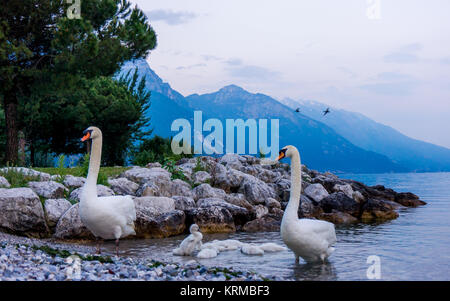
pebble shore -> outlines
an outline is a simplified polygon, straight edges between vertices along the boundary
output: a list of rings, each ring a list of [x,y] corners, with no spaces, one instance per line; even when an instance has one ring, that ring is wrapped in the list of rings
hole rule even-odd
[[[246,281],[285,280],[278,277],[266,277],[247,271],[235,271],[231,268],[220,267],[212,268],[203,266],[194,260],[188,262],[184,264],[163,262],[124,257],[95,256],[93,248],[72,244],[49,243],[42,240],[26,238],[0,233],[0,281],[115,281],[227,281]]]

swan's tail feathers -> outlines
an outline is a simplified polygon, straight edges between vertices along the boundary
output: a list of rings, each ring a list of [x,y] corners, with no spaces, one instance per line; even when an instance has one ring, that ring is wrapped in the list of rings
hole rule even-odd
[[[181,248],[176,248],[172,251],[173,255],[182,256],[184,255],[183,250],[182,252]]]

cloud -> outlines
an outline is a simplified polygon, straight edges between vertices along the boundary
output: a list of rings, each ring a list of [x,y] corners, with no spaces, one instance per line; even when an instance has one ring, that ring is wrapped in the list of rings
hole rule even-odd
[[[145,12],[150,22],[155,21],[161,21],[165,22],[169,25],[178,25],[186,23],[198,17],[198,15],[194,13],[185,11],[178,11],[178,12],[170,10],[165,10],[159,9],[161,10],[157,10],[147,11]]]
[[[414,43],[412,44],[404,45],[397,50],[390,53],[384,56],[383,60],[387,63],[395,63],[406,64],[418,62],[420,59],[417,55],[416,53],[422,49],[422,45],[419,43]]]
[[[226,64],[230,66],[238,66],[243,64],[241,59],[235,58],[231,59],[228,60],[224,62],[226,63]]]
[[[394,96],[408,95],[412,93],[413,89],[421,82],[410,75],[392,72],[384,72],[378,74],[375,78],[374,83],[365,84],[360,86],[360,88],[375,94]]]
[[[238,64],[240,65],[235,65],[227,69],[228,73],[233,77],[250,79],[267,80],[274,79],[278,77],[279,73],[263,67],[251,65],[246,65]]]
[[[450,57],[446,57],[444,58],[443,58],[440,60],[441,64],[447,64],[445,65],[450,64]]]
[[[203,67],[207,65],[203,63],[197,63],[199,64],[195,64],[186,66],[180,66],[175,69],[177,70],[187,70],[199,67]]]

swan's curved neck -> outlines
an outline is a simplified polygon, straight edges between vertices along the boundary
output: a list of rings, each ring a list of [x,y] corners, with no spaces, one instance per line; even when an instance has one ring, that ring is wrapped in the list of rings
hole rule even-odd
[[[290,198],[287,206],[285,212],[286,216],[298,219],[298,210],[300,201],[302,181],[301,176],[301,162],[299,153],[296,150],[291,157],[291,181]]]
[[[101,158],[102,144],[102,137],[100,136],[93,140],[92,141],[90,157],[88,174],[86,184],[92,187],[96,187],[98,175],[100,167]]]

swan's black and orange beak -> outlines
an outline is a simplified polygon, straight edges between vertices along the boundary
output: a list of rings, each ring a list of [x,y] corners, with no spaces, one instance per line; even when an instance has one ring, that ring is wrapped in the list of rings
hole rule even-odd
[[[84,135],[81,139],[82,142],[84,142],[90,139],[91,137],[91,132],[93,131],[89,130],[85,130],[83,133]]]
[[[285,158],[286,149],[283,149],[279,151],[279,155],[276,160],[277,161],[281,160],[281,159]]]

